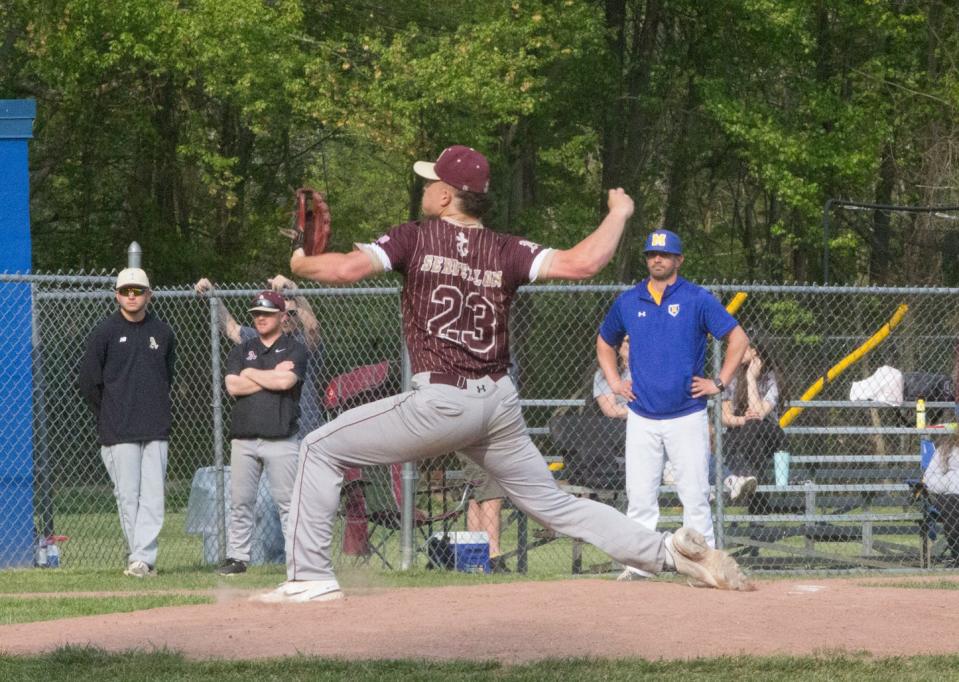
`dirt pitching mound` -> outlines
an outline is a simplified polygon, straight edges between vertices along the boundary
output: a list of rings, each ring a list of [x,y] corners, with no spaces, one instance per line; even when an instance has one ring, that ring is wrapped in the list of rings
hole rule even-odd
[[[959,639],[929,634],[952,632],[959,607],[959,590],[902,589],[889,584],[891,580],[848,580],[801,578],[759,583],[757,592],[731,593],[657,581],[622,583],[598,579],[425,588],[347,590],[345,600],[315,604],[273,606],[247,602],[250,593],[234,590],[218,595],[218,603],[16,625],[0,626],[0,650],[12,655],[49,651],[65,644],[90,645],[110,651],[172,649],[194,659],[253,659],[303,654],[352,660],[409,658],[487,660],[515,663],[551,658],[576,657],[675,659],[744,654],[755,655],[867,652],[877,656],[959,652]]]

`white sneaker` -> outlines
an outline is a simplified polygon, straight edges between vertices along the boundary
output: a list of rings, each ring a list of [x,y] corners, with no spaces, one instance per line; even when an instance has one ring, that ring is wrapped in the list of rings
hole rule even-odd
[[[145,562],[137,560],[129,563],[128,567],[124,571],[124,575],[137,578],[156,577],[157,573],[156,569]]]
[[[758,484],[756,477],[752,476],[736,476],[732,475],[724,478],[724,488],[729,494],[731,501],[736,501],[741,498],[746,499],[755,492]]]
[[[723,551],[710,548],[702,533],[682,526],[675,534],[667,537],[665,543],[667,551],[676,571],[689,577],[693,583],[721,589],[747,591],[755,589],[741,569],[735,559]]]
[[[301,603],[327,601],[340,599],[344,596],[336,579],[326,580],[298,581],[286,581],[273,591],[264,594],[252,596],[250,600],[265,603]]]
[[[619,575],[616,579],[618,581],[642,581],[654,577],[654,574],[636,568],[626,567]]]

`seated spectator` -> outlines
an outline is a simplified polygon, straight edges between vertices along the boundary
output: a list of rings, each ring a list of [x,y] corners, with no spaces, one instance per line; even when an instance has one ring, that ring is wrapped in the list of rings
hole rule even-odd
[[[593,396],[602,413],[611,418],[626,419],[628,412],[627,399],[613,392],[601,369],[597,369],[594,376],[593,387]],[[618,368],[620,376],[623,381],[631,381],[630,371],[628,366],[629,344],[629,337],[625,336],[620,346],[618,356]]]
[[[934,455],[923,475],[923,482],[929,492],[932,503],[938,507],[948,548],[951,555],[949,566],[959,568],[959,435],[951,434],[943,439],[937,446]]]
[[[729,474],[723,482],[732,502],[744,501],[750,498],[759,481],[771,482],[773,478],[772,454],[785,446],[785,435],[778,423],[778,406],[780,402],[782,382],[780,373],[761,345],[753,341],[745,353],[740,366],[723,393],[722,422],[726,428],[723,441],[724,465]],[[750,499],[750,512],[762,513],[768,505]]]

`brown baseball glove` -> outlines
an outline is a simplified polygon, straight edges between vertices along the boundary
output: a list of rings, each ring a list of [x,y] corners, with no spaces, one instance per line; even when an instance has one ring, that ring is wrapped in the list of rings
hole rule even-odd
[[[327,245],[331,232],[331,214],[323,193],[310,188],[301,188],[296,191],[295,200],[295,210],[291,229],[280,230],[280,232],[291,239],[293,251],[302,247],[307,256],[323,253]]]

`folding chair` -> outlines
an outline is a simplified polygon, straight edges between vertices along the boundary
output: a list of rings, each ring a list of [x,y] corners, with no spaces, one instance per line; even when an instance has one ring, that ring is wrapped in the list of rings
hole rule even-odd
[[[389,374],[389,363],[385,361],[379,363],[361,366],[332,378],[324,393],[324,405],[328,420],[332,420],[342,412],[347,409],[382,397],[383,389]],[[362,470],[358,468],[350,468],[345,472],[342,492],[344,523],[343,552],[349,556],[365,557],[370,554],[368,542],[366,505],[362,485]]]
[[[388,466],[346,469],[341,495],[341,515],[344,520],[343,553],[365,563],[371,556],[378,556],[386,567],[392,569],[391,561],[387,557],[391,537],[402,527],[402,464]],[[432,469],[427,471],[442,471],[442,480],[438,485],[429,474],[424,478],[427,482],[418,492],[418,500],[414,507],[414,527],[419,530],[425,544],[437,528],[447,532],[458,516],[465,510],[472,484],[468,481],[450,485],[446,482],[445,469]],[[358,367],[331,380],[324,394],[324,405],[331,420],[346,409],[384,397],[390,367],[387,361]]]
[[[377,556],[387,568],[392,570],[400,547],[394,537],[402,528],[403,489],[402,480],[402,463],[379,467],[366,467],[362,483],[368,526],[367,544],[371,555]],[[431,536],[438,532],[446,534],[466,509],[473,485],[472,481],[461,480],[447,481],[445,467],[429,466],[421,479],[414,502],[413,525],[419,539],[418,545],[429,548]]]

